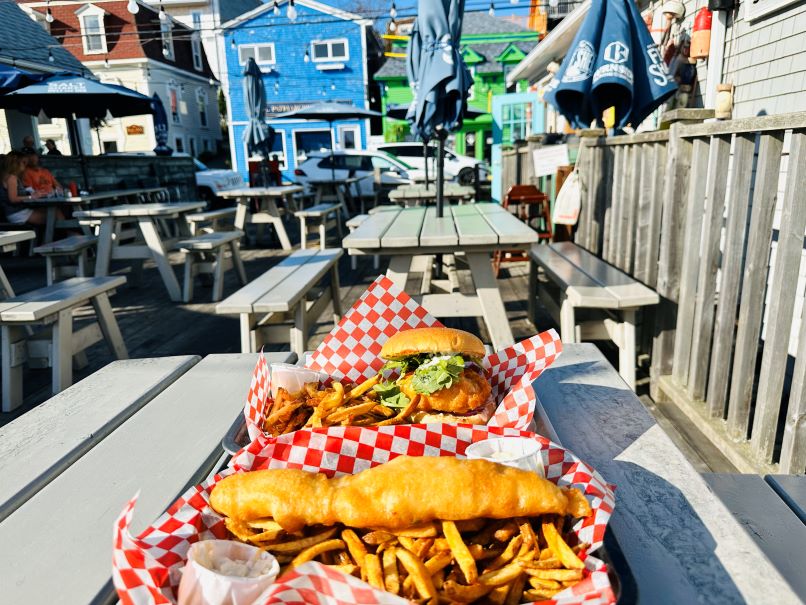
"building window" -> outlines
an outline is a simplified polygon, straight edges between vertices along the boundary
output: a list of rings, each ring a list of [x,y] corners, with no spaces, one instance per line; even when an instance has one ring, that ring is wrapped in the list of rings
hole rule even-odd
[[[167,20],[160,23],[161,40],[163,56],[167,59],[173,61],[175,58],[172,32],[173,23],[169,17]]]
[[[197,89],[196,98],[199,113],[200,125],[206,127],[208,123],[206,111],[208,98],[206,92],[201,89]]]
[[[245,66],[250,58],[254,58],[255,62],[260,66],[265,65],[275,65],[275,52],[274,43],[264,43],[260,44],[239,45],[238,48],[239,63]]]
[[[349,60],[349,48],[347,39],[343,38],[339,39],[335,39],[311,42],[312,50],[311,54],[314,62],[341,62]]]
[[[175,83],[171,82],[168,86],[168,96],[169,100],[171,117],[174,124],[181,124],[179,101],[179,90]]]
[[[309,153],[319,151],[329,151],[332,147],[332,131],[328,129],[322,130],[300,130],[294,132],[294,142],[295,156],[298,161],[304,160]]]
[[[185,151],[184,144],[184,139],[181,137],[176,137],[175,140],[175,150],[180,153],[182,153]]]
[[[201,13],[193,12],[191,15],[194,32],[191,36],[191,44],[194,70],[200,71],[203,69],[201,35]]]
[[[524,139],[530,134],[529,130],[528,115],[528,103],[516,103],[504,105],[502,115],[502,137],[504,143],[511,143],[515,141]]]
[[[107,47],[104,23],[105,10],[91,4],[87,4],[75,12],[79,18],[84,54],[102,54],[107,52]]]
[[[359,126],[339,126],[338,129],[340,148],[344,150],[353,149],[359,149],[360,131]]]
[[[190,150],[190,154],[193,158],[197,156],[196,143],[195,138],[191,137],[189,139]]]
[[[271,151],[266,159],[271,160],[276,155],[281,170],[286,170],[288,167],[286,150],[285,131],[281,129],[275,129],[275,134]],[[244,145],[243,149],[244,157],[248,160],[259,160],[263,158],[259,154],[251,155],[249,154],[245,144]]]

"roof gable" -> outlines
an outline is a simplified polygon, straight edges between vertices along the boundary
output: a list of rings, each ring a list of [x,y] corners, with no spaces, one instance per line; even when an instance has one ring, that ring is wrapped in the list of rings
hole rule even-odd
[[[495,57],[494,61],[501,63],[516,63],[523,59],[526,55],[526,53],[515,45],[511,43],[505,50]]]
[[[476,51],[472,48],[466,46],[462,48],[462,55],[464,62],[468,65],[474,65],[485,61],[486,59]]]
[[[348,21],[353,21],[360,25],[371,23],[371,20],[366,19],[359,15],[342,10],[322,3],[315,0],[295,0],[295,6],[303,6],[314,11],[318,12]],[[266,3],[250,11],[244,13],[233,19],[222,24],[220,29],[232,29],[260,16],[274,8],[274,2],[266,2]],[[278,0],[277,5],[281,6],[288,3],[288,0]]]

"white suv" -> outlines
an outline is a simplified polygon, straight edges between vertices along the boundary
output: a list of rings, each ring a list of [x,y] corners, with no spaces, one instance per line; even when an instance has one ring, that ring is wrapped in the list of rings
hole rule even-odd
[[[305,160],[298,165],[294,171],[294,179],[306,188],[308,180],[320,181],[329,179],[333,176],[339,179],[355,177],[360,179],[357,184],[361,197],[372,197],[375,192],[374,173],[376,168],[380,169],[382,186],[388,188],[424,179],[421,171],[417,170],[395,157],[380,151],[352,150],[335,150],[332,155],[330,151],[310,152]]]
[[[446,148],[444,168],[446,179],[454,180],[463,185],[472,185],[474,181],[474,168],[478,164],[481,182],[488,180],[489,170],[484,162],[472,157],[460,155]],[[377,146],[378,150],[386,152],[395,156],[411,166],[424,171],[426,166],[424,156],[423,144],[416,142],[403,142],[399,143],[388,143]],[[437,147],[432,143],[428,148],[428,173],[429,179],[434,180],[436,173],[436,157]]]

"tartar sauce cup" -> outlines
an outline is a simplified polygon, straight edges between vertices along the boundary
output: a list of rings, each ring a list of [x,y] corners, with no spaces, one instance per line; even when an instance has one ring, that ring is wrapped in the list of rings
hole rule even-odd
[[[249,544],[228,540],[205,540],[194,543],[189,549],[187,563],[183,571],[178,593],[178,605],[251,605],[274,583],[280,570],[279,563],[273,555]]]
[[[468,446],[465,451],[466,457],[470,459],[483,459],[505,465],[534,472],[545,478],[545,472],[540,451],[540,444],[533,439],[518,437],[500,437],[479,441]]]
[[[289,393],[296,393],[301,391],[306,383],[318,383],[322,377],[320,372],[296,365],[281,363],[271,363],[270,368],[271,386],[270,390],[273,398],[277,398],[278,389],[282,387]]]

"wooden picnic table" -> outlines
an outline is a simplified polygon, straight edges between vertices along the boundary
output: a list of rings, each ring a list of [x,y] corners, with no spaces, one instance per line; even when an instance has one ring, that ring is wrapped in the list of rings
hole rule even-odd
[[[82,202],[90,204],[112,200],[147,197],[160,193],[167,192],[167,188],[162,186],[157,186],[153,187],[148,187],[132,188],[102,191],[91,193],[81,193],[76,196],[66,196],[66,201],[71,202]]]
[[[3,252],[9,252],[14,251],[20,242],[29,241],[35,239],[36,235],[35,231],[25,230],[19,231],[0,231],[0,249]],[[15,294],[11,285],[6,275],[0,265],[0,289],[2,289],[2,298],[12,298]]]
[[[55,196],[51,197],[43,197],[24,201],[25,207],[46,209],[46,219],[45,230],[42,243],[46,244],[54,241],[54,234],[57,226],[56,213],[62,207],[66,206],[81,207],[89,203],[88,201],[80,197],[73,197]]]
[[[241,413],[257,355],[223,355],[167,357],[114,362],[0,429],[0,546],[2,602],[31,605],[113,603],[117,601],[111,581],[111,534],[114,521],[130,498],[140,491],[133,527],[136,534],[155,520],[182,492],[220,470],[227,458],[220,443],[233,419]],[[268,362],[294,362],[295,356],[286,353],[266,353]]]
[[[296,209],[294,194],[304,191],[303,187],[296,185],[282,185],[284,186],[260,187],[249,187],[222,191],[216,194],[225,199],[233,199],[237,204],[236,216],[234,222],[236,229],[246,232],[245,226],[247,221],[260,225],[268,224],[274,227],[284,250],[290,250],[292,247],[284,225],[281,218],[287,209]],[[250,207],[252,199],[257,200],[258,210],[254,213]],[[277,206],[278,201],[285,202],[286,208],[281,208]]]
[[[394,203],[400,203],[407,204],[411,202],[418,203],[433,203],[436,199],[436,187],[433,183],[427,186],[419,184],[402,185],[394,189],[389,192],[389,200]],[[452,202],[459,203],[470,200],[474,197],[475,191],[473,187],[465,186],[454,184],[445,184],[443,192],[445,203]]]
[[[172,301],[177,302],[182,300],[181,289],[167,255],[177,238],[163,232],[159,229],[156,221],[170,221],[175,224],[178,237],[191,237],[190,231],[183,215],[207,206],[205,202],[129,204],[125,204],[83,211],[74,213],[75,218],[99,220],[100,224],[95,276],[108,276],[111,259],[151,259],[155,262]],[[136,243],[124,244],[115,236],[119,224],[136,222],[145,244]]]
[[[356,196],[359,200],[361,196],[358,183],[365,178],[369,178],[369,176],[364,177],[355,177],[320,179],[309,179],[305,182],[315,190],[314,206],[326,200],[335,198],[341,206],[342,210],[342,214],[345,219],[349,218],[348,211],[356,213],[358,210],[353,203],[353,198],[349,188],[354,184],[356,187]]]
[[[242,417],[243,402],[257,355],[215,354],[201,360],[194,356],[118,361],[111,364],[0,429],[0,554],[4,563],[0,570],[4,602],[32,605],[106,603],[116,601],[111,582],[111,525],[128,500],[140,490],[132,531],[137,534],[154,521],[187,488],[215,473],[228,460],[219,442],[235,420]],[[568,344],[560,358],[534,384],[538,402],[536,413],[538,431],[573,451],[616,486],[616,508],[609,527],[629,570],[624,603],[797,603],[801,601],[774,564],[689,463],[598,350],[591,344]],[[795,567],[802,544],[795,534],[788,543]],[[294,360],[289,353],[266,354],[269,362]]]
[[[443,217],[437,218],[435,208],[416,207],[373,213],[343,240],[343,246],[351,255],[376,254],[392,256],[387,274],[400,288],[405,288],[414,256],[443,254],[450,255],[463,254],[468,264],[475,288],[472,294],[453,292],[446,294],[430,294],[430,270],[421,291],[420,303],[436,317],[483,317],[494,349],[500,349],[514,343],[503,301],[492,269],[491,255],[496,250],[528,247],[538,239],[537,233],[497,204],[483,203],[458,206],[446,206]]]

